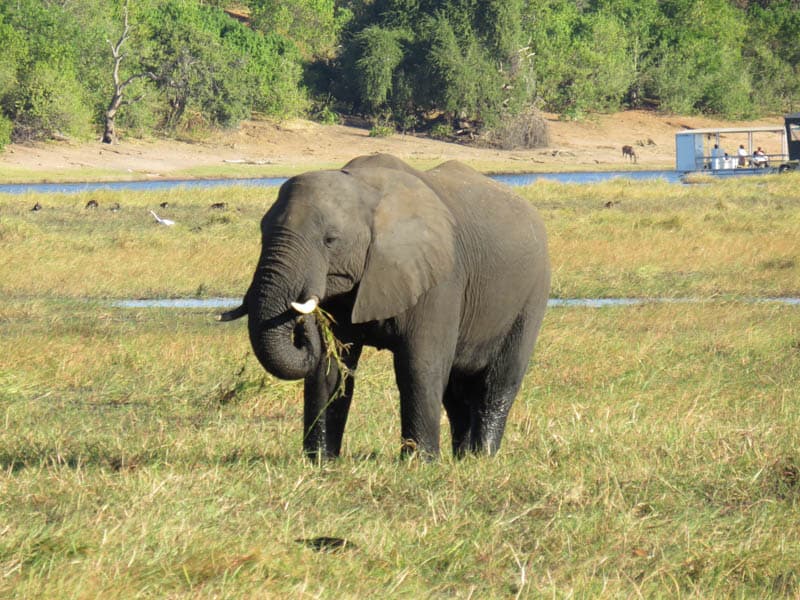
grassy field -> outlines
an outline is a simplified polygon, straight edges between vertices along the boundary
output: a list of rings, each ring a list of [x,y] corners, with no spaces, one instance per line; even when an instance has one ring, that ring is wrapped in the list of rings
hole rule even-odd
[[[362,360],[342,460],[319,467],[300,457],[302,385],[266,376],[250,353],[244,322],[216,323],[210,310],[116,309],[110,298],[242,295],[258,254],[258,220],[275,193],[261,189],[0,197],[0,598],[456,597],[797,597],[800,593],[800,307],[752,299],[800,295],[800,177],[783,176],[692,186],[616,182],[593,185],[536,184],[521,192],[541,209],[550,233],[556,297],[696,298],[697,303],[658,303],[610,308],[553,308],[548,312],[536,354],[512,413],[500,456],[456,462],[446,455],[436,465],[399,461],[399,416],[389,354],[369,351]],[[154,224],[148,209],[178,222],[172,229]],[[210,209],[213,202],[227,202],[227,211]],[[98,209],[83,208],[90,198],[99,201]]]

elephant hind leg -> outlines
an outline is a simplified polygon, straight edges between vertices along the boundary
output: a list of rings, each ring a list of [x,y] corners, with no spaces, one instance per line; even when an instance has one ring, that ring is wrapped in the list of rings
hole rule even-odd
[[[499,447],[509,409],[519,385],[499,386],[490,374],[490,369],[475,374],[451,376],[444,398],[444,404],[450,424],[453,454],[457,457],[465,457],[468,453],[481,454],[494,454]]]
[[[483,385],[480,377],[460,375],[453,373],[450,377],[444,396],[443,402],[450,425],[453,455],[461,458],[471,451],[472,412],[470,407],[483,395]]]
[[[474,388],[472,392],[476,397],[472,398],[471,413],[470,450],[475,453],[495,454],[500,446],[509,412],[519,390],[531,357],[538,333],[540,322],[527,320],[523,314],[517,320],[506,338],[497,356],[483,373],[480,387]]]

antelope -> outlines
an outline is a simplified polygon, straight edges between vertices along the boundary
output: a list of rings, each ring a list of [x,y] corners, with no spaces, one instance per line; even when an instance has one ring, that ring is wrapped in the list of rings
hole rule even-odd
[[[622,152],[623,158],[628,157],[632,162],[636,163],[638,158],[633,146],[629,145],[623,145],[622,148]]]

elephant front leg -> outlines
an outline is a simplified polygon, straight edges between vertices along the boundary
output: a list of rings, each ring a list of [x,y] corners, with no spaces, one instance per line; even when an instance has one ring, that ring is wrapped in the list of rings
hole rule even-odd
[[[394,361],[396,380],[400,394],[401,432],[403,443],[401,453],[405,458],[417,454],[426,460],[438,459],[440,451],[440,426],[444,376],[440,365],[417,357],[410,357],[404,352],[397,352]]]
[[[325,356],[324,351],[321,359],[314,372],[305,379],[304,394],[304,430],[303,447],[306,455],[314,461],[339,457],[343,435],[348,416],[354,388],[354,378],[352,374],[355,370],[362,348],[351,346],[348,352],[342,355],[342,361],[347,369],[347,373],[342,373],[336,361]]]

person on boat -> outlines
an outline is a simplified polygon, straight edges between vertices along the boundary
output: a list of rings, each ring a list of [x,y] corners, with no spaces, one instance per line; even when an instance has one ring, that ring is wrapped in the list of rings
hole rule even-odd
[[[741,143],[737,151],[738,155],[738,166],[741,168],[746,167],[747,165],[748,154],[743,145]]]
[[[722,168],[722,161],[725,153],[719,146],[718,144],[715,144],[711,152],[711,169],[716,170]]]
[[[731,169],[735,168],[735,160],[726,152],[724,153],[723,162],[723,168],[726,169]]]
[[[756,168],[765,167],[769,167],[768,161],[768,157],[765,153],[760,146],[759,146],[755,152],[754,152],[752,160],[753,164]]]

